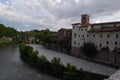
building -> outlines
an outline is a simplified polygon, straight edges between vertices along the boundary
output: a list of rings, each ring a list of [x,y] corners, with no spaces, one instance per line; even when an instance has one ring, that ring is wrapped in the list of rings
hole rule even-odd
[[[62,28],[59,30],[58,31],[57,35],[58,33],[58,40],[67,40],[71,41],[72,29],[68,29]]]
[[[3,36],[4,37],[0,38],[0,42],[4,42],[7,43],[12,41],[12,38]]]
[[[26,36],[20,36],[19,40],[21,41],[19,42],[24,42],[30,44],[32,44],[34,39],[34,37]]]
[[[81,23],[76,23],[71,25],[73,26],[72,33],[72,48],[71,50],[72,54],[76,55],[76,56],[80,54],[80,47],[84,44],[82,43],[89,42],[93,43],[97,46],[98,50],[101,50],[103,48],[107,48],[111,51],[119,51],[120,49],[120,22],[114,22],[98,23],[90,24],[89,21],[89,15],[85,14],[86,15],[82,15]]]
[[[58,37],[57,34],[57,32],[52,32],[51,35],[50,39],[53,41],[56,41]]]

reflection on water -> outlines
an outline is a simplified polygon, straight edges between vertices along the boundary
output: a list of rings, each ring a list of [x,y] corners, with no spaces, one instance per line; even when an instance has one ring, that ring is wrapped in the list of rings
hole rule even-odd
[[[14,47],[1,48],[0,51],[0,80],[59,80],[57,79],[52,77],[41,72],[39,72],[35,69],[33,69],[29,67],[24,63],[20,60],[19,55],[19,51],[18,46],[14,46]]]
[[[67,55],[62,53],[51,50],[45,49],[43,46],[39,45],[32,45],[30,46],[34,47],[34,49],[39,51],[39,55],[43,55],[46,56],[49,61],[52,59],[53,59],[54,56],[57,57],[61,58],[61,62],[65,65],[68,63],[70,63],[76,66],[78,70],[79,69],[82,68],[84,70],[90,71],[96,73],[107,75],[111,75],[112,74],[117,70],[103,65],[94,63],[89,61],[77,58],[70,56]]]

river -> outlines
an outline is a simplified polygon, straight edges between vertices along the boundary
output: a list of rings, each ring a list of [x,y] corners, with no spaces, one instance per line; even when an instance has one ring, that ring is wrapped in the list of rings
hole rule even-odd
[[[19,49],[18,46],[14,46],[12,47],[0,48],[0,80],[60,80],[58,79],[57,79],[42,72],[37,71],[37,70],[30,67],[28,65],[21,61],[19,53]],[[62,62],[65,66],[68,63],[70,63],[76,66],[78,69],[83,68],[85,70],[90,71],[96,73],[107,75],[109,75],[113,74],[116,70],[116,69],[99,64],[94,63],[86,60],[84,60],[70,56],[62,53],[51,50],[45,49],[43,46],[39,45],[31,45],[34,49],[39,51],[39,55],[45,55],[49,61],[52,59],[54,58],[52,57],[57,57],[61,58],[61,64]]]
[[[104,65],[92,62],[78,58],[70,56],[66,54],[58,52],[52,50],[46,49],[41,45],[32,45],[34,44],[30,45],[36,50],[38,50],[39,54],[39,55],[43,55],[46,56],[46,57],[50,62],[52,58],[53,60],[53,57],[59,57],[61,59],[61,63],[65,65],[65,67],[67,63],[70,63],[76,66],[78,68],[76,69],[81,69],[95,73],[106,75],[110,76],[111,75],[118,70],[107,66],[104,66]]]
[[[31,68],[23,62],[21,60],[19,56],[19,50],[18,46],[16,46],[12,47],[0,48],[0,80],[60,80],[58,79],[57,79],[41,72],[39,72],[35,69]]]

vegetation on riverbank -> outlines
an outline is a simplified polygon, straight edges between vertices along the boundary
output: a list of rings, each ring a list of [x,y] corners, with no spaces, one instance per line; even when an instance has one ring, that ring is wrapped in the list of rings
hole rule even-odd
[[[95,43],[84,43],[82,47],[80,49],[85,56],[90,57],[94,57],[97,53],[98,55],[98,52],[97,47],[93,44]]]
[[[0,24],[0,47],[4,47],[12,45],[17,44],[19,40],[18,37],[18,31],[17,30],[13,28],[8,27],[4,26],[6,25]]]
[[[74,66],[69,63],[66,65],[66,67],[62,65],[61,60],[60,62],[60,58],[58,58],[54,57],[51,61],[51,62],[48,61],[45,56],[41,55],[43,56],[38,56],[38,51],[34,51],[32,47],[24,44],[20,44],[19,48],[20,52],[20,56],[23,61],[38,69],[39,70],[44,72],[50,75],[52,75],[58,78],[64,79],[67,80],[103,80],[103,79],[108,77],[106,76],[105,76],[97,74],[92,73],[85,71],[84,72],[81,68],[81,70],[77,70],[75,66]]]
[[[5,43],[7,42],[0,42],[0,47],[4,47],[14,45],[18,44],[17,43],[13,41],[9,42]]]

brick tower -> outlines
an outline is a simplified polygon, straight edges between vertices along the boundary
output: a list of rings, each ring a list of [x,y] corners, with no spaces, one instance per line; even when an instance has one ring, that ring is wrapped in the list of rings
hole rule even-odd
[[[81,24],[84,25],[88,25],[89,23],[89,15],[85,14],[80,17],[82,17],[81,20]]]

